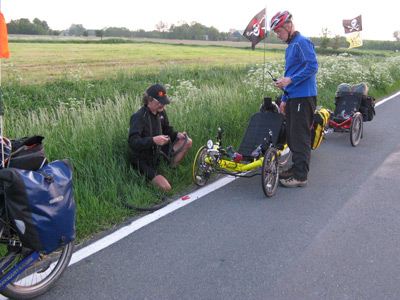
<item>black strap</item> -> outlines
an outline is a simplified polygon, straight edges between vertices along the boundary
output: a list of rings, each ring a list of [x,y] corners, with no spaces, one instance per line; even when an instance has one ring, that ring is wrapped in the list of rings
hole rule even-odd
[[[157,194],[153,194],[156,196],[162,199],[163,201],[163,202],[157,205],[149,207],[137,207],[127,203],[128,202],[123,201],[119,195],[122,204],[126,207],[130,209],[134,209],[140,211],[155,211],[166,206],[168,203],[169,205],[169,200],[165,195]]]
[[[49,182],[49,184],[54,182],[54,178],[52,177],[53,176],[42,171],[35,171],[38,173],[42,175],[46,181],[48,184]]]

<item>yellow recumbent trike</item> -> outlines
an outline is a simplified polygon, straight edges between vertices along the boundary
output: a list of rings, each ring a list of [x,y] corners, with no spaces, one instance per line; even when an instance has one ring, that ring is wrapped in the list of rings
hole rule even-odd
[[[236,153],[230,145],[227,149],[222,149],[222,129],[218,126],[218,137],[215,143],[211,140],[207,141],[207,146],[202,146],[196,154],[193,166],[193,180],[199,186],[204,186],[214,172],[235,176],[246,177],[252,177],[260,173],[248,175],[247,172],[255,170],[261,167],[261,180],[263,191],[267,197],[272,197],[275,193],[278,184],[279,174],[279,168],[285,165],[289,160],[291,153],[286,143],[284,131],[284,116],[278,112],[276,104],[272,103],[271,98],[265,98],[264,103],[260,111],[252,116],[249,123],[240,146]]]

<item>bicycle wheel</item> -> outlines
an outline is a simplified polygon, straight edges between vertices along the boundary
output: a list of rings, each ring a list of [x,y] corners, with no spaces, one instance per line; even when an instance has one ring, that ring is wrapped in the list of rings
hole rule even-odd
[[[207,148],[206,146],[202,146],[198,151],[195,157],[195,159],[193,165],[193,179],[195,184],[199,186],[204,186],[210,177],[212,170],[212,166],[210,165],[206,162],[207,154]]]
[[[275,193],[276,189],[278,185],[279,173],[279,162],[277,152],[275,148],[271,147],[265,153],[263,161],[261,174],[262,186],[264,194],[268,197],[272,197]]]
[[[363,121],[362,116],[360,112],[354,113],[350,128],[350,141],[353,147],[355,147],[359,144],[361,137],[362,139],[363,127]]]
[[[279,163],[280,167],[282,167],[286,165],[289,161],[291,157],[291,153],[292,154],[289,147],[288,147],[282,151],[280,156],[279,157]]]
[[[42,255],[30,266],[26,269],[12,282],[5,287],[0,293],[9,298],[14,299],[31,299],[43,294],[53,287],[56,282],[60,277],[67,267],[72,255],[74,246],[74,242],[70,242],[59,249],[48,255]],[[25,248],[20,249],[16,251],[20,257],[20,261],[27,257],[32,251]]]

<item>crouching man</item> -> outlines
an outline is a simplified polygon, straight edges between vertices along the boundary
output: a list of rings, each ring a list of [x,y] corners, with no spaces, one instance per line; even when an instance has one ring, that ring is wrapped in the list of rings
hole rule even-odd
[[[133,167],[146,176],[146,178],[157,186],[165,191],[171,190],[171,186],[167,179],[157,171],[161,157],[172,158],[172,167],[176,168],[192,146],[192,141],[188,136],[186,132],[175,132],[169,122],[167,114],[164,109],[166,105],[170,104],[170,100],[167,95],[167,92],[164,86],[157,84],[149,87],[143,94],[142,102],[143,106],[135,113],[131,116],[129,133],[130,161]]]

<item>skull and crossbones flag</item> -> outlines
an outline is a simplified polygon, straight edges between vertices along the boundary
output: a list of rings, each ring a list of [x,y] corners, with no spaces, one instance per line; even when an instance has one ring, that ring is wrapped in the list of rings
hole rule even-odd
[[[361,15],[353,19],[347,20],[343,20],[343,26],[346,34],[351,33],[358,32],[362,31],[362,19]]]
[[[243,36],[249,40],[252,44],[252,50],[254,50],[256,45],[265,38],[267,37],[266,24],[266,9],[262,9],[257,15],[256,14],[247,26],[243,33]]]

